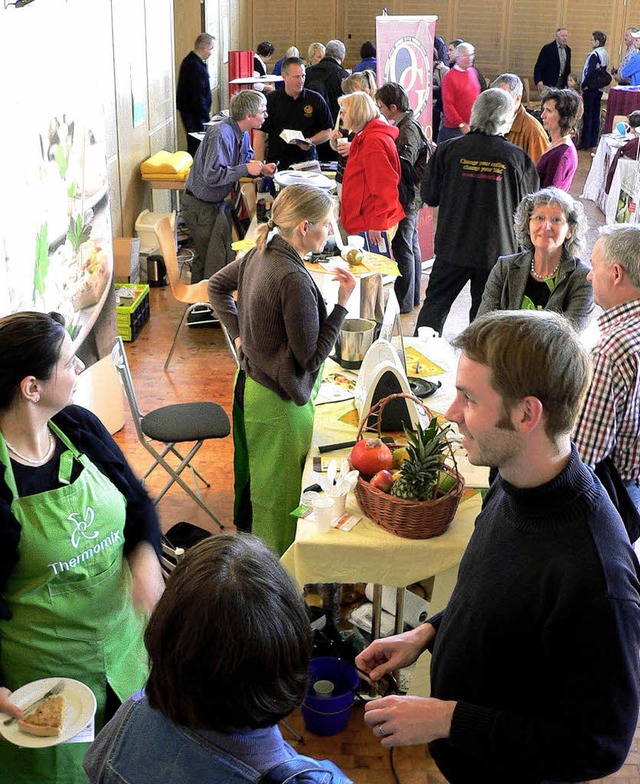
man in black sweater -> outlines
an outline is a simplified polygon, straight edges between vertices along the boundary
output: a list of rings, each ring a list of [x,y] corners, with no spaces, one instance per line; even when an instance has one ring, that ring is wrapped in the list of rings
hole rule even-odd
[[[193,50],[182,61],[179,73],[176,98],[176,106],[180,114],[187,137],[187,150],[194,157],[200,143],[198,139],[189,135],[193,132],[201,132],[205,130],[204,124],[210,120],[211,92],[207,61],[213,51],[215,38],[207,33],[201,33],[196,39]]]
[[[457,374],[457,395],[446,416],[457,424],[471,463],[498,467],[499,473],[489,491],[460,567],[458,582],[446,609],[413,631],[374,642],[355,660],[375,681],[387,672],[411,664],[424,650],[432,651],[432,697],[391,696],[366,704],[365,720],[385,747],[429,742],[432,756],[450,784],[525,784],[592,780],[610,774],[624,764],[637,723],[639,702],[640,597],[639,566],[618,514],[594,474],[581,461],[569,438],[589,375],[589,358],[567,321],[554,312],[504,311],[482,315],[454,341],[462,351]]]

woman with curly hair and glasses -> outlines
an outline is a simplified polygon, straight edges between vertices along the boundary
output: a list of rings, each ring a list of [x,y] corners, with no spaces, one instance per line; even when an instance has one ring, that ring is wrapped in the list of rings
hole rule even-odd
[[[586,328],[593,313],[593,289],[587,277],[590,268],[578,258],[585,248],[585,238],[588,227],[583,205],[558,188],[550,187],[524,197],[517,208],[514,221],[517,240],[523,252],[500,257],[490,273],[477,316],[489,311],[521,309],[551,310],[563,314],[579,330]]]

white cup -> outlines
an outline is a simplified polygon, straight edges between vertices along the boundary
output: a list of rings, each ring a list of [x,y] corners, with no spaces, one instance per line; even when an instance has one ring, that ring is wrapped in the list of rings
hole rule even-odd
[[[429,327],[424,326],[418,328],[418,337],[421,341],[426,342],[431,339],[438,337],[438,333],[433,329]]]
[[[355,248],[359,250],[363,250],[365,245],[365,240],[363,236],[357,235],[349,235],[347,238],[347,244],[351,247]]]
[[[334,499],[324,493],[315,498],[312,503],[315,522],[319,531],[325,531],[329,529],[333,520],[334,514]]]
[[[339,495],[335,496],[331,496],[333,499],[333,505],[332,509],[333,521],[337,520],[344,515],[346,507],[346,502],[347,494],[346,493]]]
[[[328,680],[317,680],[313,685],[313,689],[316,697],[321,698],[326,698],[331,697],[334,689],[334,683]]]

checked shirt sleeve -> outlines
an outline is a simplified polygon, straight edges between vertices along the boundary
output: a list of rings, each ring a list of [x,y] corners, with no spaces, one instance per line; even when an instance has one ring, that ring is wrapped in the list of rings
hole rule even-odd
[[[607,353],[599,353],[594,358],[594,374],[574,433],[576,446],[583,461],[592,468],[599,462],[612,453],[615,445],[616,437],[616,401],[615,364]]]

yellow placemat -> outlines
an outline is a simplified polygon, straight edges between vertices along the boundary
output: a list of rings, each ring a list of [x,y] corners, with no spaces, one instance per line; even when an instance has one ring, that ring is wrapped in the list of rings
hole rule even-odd
[[[445,370],[430,360],[410,345],[405,348],[405,355],[407,370],[407,375],[411,377],[419,377],[424,378],[436,375],[444,374]]]

